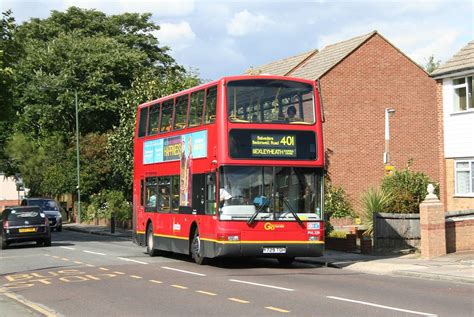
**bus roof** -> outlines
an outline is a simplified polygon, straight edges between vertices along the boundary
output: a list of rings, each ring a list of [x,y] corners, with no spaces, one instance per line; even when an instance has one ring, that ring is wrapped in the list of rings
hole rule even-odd
[[[183,95],[209,87],[216,85],[222,81],[228,82],[229,81],[241,80],[260,79],[275,79],[289,81],[295,81],[312,84],[315,81],[300,78],[283,76],[271,75],[239,75],[235,76],[227,76],[190,88],[183,90],[173,94],[149,101],[139,105],[138,108],[142,108],[170,99]]]

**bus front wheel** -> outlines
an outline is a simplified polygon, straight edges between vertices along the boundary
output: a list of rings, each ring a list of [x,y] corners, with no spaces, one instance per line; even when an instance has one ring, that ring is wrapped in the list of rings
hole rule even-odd
[[[202,256],[202,251],[201,242],[198,229],[196,229],[194,235],[191,245],[191,255],[194,261],[199,265],[204,265],[206,262],[206,258]]]
[[[158,251],[155,249],[154,242],[153,229],[151,223],[148,227],[147,232],[147,252],[149,256],[153,257],[158,255]]]

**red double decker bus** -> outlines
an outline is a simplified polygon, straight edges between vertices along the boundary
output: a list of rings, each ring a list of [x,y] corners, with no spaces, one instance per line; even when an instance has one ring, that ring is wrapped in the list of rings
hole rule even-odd
[[[224,78],[140,105],[138,109],[134,149],[134,176],[133,199],[135,242],[146,246],[149,256],[157,255],[161,250],[189,254],[200,265],[208,258],[245,256],[277,258],[282,264],[289,264],[298,256],[321,256],[324,248],[323,198],[324,188],[324,163],[322,125],[322,114],[316,82],[301,79],[275,76],[238,76]]]

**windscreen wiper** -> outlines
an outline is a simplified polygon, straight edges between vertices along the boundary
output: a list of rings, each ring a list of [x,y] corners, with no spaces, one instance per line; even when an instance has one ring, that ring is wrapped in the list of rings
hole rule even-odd
[[[288,200],[283,197],[283,201],[290,211],[291,213],[294,217],[297,222],[303,227],[305,226],[297,214],[291,206],[288,201]]]
[[[256,218],[261,211],[266,207],[270,205],[272,198],[272,197],[269,198],[267,202],[261,204],[259,207],[247,222],[248,225],[252,225],[255,221]],[[265,199],[267,199],[266,196]]]

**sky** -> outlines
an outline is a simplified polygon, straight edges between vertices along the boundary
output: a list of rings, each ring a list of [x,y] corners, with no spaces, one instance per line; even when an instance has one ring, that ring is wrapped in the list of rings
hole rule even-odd
[[[71,6],[98,10],[110,14],[120,14],[126,12],[152,13],[152,20],[162,28],[156,34],[160,44],[170,47],[169,53],[179,64],[198,72],[203,80],[213,80],[225,76],[243,74],[247,69],[314,49],[321,49],[325,46],[376,30],[389,41],[417,63],[424,64],[429,56],[433,55],[436,60],[446,61],[470,41],[474,39],[474,0],[286,0],[63,0],[1,0],[1,12],[11,9],[18,24],[33,18],[47,18],[52,10],[64,11]]]

